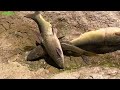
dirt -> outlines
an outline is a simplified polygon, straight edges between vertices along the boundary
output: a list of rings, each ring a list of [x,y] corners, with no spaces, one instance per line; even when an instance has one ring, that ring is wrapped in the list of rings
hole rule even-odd
[[[59,69],[52,64],[52,60],[47,57],[45,61],[45,59],[40,59],[36,61],[27,61],[26,58],[28,52],[33,49],[36,45],[35,43],[38,39],[36,33],[40,33],[39,32],[37,25],[34,21],[24,17],[25,15],[29,13],[33,13],[33,11],[12,11],[15,13],[12,15],[6,15],[0,14],[0,78],[5,79],[5,78],[10,79],[14,79],[18,78],[22,79],[26,78],[27,79],[49,79],[47,78],[54,79],[85,79],[89,78],[90,79],[94,79],[98,78],[103,79],[120,78],[120,69],[119,71],[120,65],[120,59],[119,54],[120,56],[120,52],[119,50],[112,53],[103,54],[96,56],[91,57],[87,57],[89,61],[90,65],[87,65],[83,62],[81,57],[71,57],[65,56],[65,64],[66,68],[64,69]],[[49,21],[53,26],[55,28],[59,31],[57,37],[64,36],[66,37],[62,39],[68,40],[71,40],[77,37],[81,34],[87,32],[87,31],[96,30],[100,28],[111,27],[120,27],[120,12],[118,11],[43,11],[45,12],[41,12],[45,19]],[[0,12],[1,14],[3,11]]]

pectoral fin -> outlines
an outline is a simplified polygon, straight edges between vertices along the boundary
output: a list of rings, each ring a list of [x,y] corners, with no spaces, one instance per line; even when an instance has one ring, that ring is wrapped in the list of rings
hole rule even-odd
[[[32,50],[30,52],[27,57],[27,61],[33,61],[39,58],[41,58],[45,56],[47,54],[44,48],[40,45],[36,47]]]

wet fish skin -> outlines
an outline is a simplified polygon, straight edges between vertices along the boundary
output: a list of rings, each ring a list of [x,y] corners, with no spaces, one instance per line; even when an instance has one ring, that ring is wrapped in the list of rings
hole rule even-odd
[[[76,57],[81,56],[83,60],[86,64],[88,64],[88,60],[85,58],[83,57],[88,56],[96,56],[97,54],[90,52],[84,50],[79,48],[79,47],[73,45],[67,41],[68,42],[61,42],[61,44],[64,54],[68,56],[75,56]],[[42,48],[41,45],[39,45],[34,48],[36,49],[31,50],[30,54],[28,56],[28,60],[31,60],[32,61],[45,56],[47,54],[45,50],[45,49]]]
[[[79,36],[79,37],[72,40],[70,42],[74,45],[78,47],[87,51],[88,51],[98,54],[102,54],[112,52],[120,49],[120,28],[116,27],[108,27],[106,28],[101,28],[97,30],[93,31],[87,32]]]
[[[40,15],[39,11],[37,11],[33,14],[29,14],[25,16],[25,17],[33,19],[37,24],[41,34],[42,39],[42,43],[46,50],[46,51],[48,54],[56,63],[60,68],[64,68],[64,57],[61,45],[56,35],[56,32],[58,32],[53,29],[51,24],[45,20],[41,14]]]
[[[67,51],[67,54],[73,56],[82,56],[80,55],[93,56],[97,54],[95,53],[93,53],[82,49],[69,43],[62,42],[61,44],[63,51]],[[70,54],[69,52],[70,50]]]
[[[45,47],[43,47],[40,45],[39,45],[36,47],[32,50],[31,50],[27,56],[27,61],[32,61],[36,60],[40,58],[43,58],[46,54],[47,56],[47,53],[44,48]]]

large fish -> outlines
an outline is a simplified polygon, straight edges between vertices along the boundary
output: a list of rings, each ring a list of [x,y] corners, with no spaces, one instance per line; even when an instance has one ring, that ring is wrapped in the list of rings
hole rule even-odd
[[[98,54],[102,54],[112,52],[120,49],[120,28],[116,27],[109,27],[107,28],[102,28],[98,30],[87,32],[81,35],[77,38],[76,38],[71,41],[70,42],[74,45],[78,47],[87,51],[93,52]]]
[[[63,51],[65,55],[70,56],[76,56],[74,57],[78,56],[76,57],[81,56],[83,60],[86,64],[88,64],[88,62],[86,58],[84,57],[87,56],[96,56],[96,54],[91,52],[87,51],[84,50],[79,48],[79,47],[73,45],[67,41],[68,42],[61,42],[61,46]],[[32,61],[43,57],[47,54],[45,48],[44,50],[44,46],[43,48],[41,44],[40,44],[37,46],[32,50],[30,52],[27,57],[28,62],[29,61]]]
[[[45,20],[41,14],[37,11],[33,14],[29,14],[25,16],[25,17],[33,19],[37,24],[39,28],[41,35],[42,39],[42,43],[46,50],[46,51],[48,54],[56,63],[60,68],[64,68],[64,57],[60,42],[59,41],[59,40],[56,35],[57,31],[53,29],[51,24]]]

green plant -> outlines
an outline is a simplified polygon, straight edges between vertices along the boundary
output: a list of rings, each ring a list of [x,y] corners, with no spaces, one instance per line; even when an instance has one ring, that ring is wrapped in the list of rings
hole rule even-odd
[[[2,12],[1,14],[6,16],[10,16],[16,14],[12,11],[4,11],[6,12]]]

